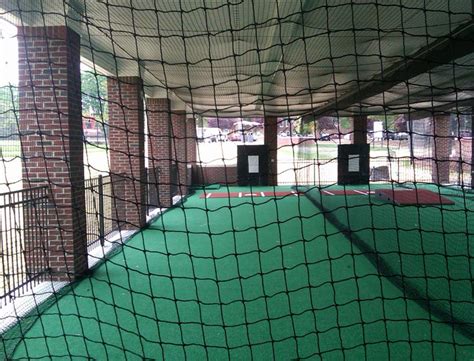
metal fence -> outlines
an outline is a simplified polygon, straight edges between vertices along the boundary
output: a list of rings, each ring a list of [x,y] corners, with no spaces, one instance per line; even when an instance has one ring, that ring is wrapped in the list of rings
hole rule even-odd
[[[375,182],[397,182],[401,183],[406,182],[429,183],[433,183],[433,170],[434,164],[433,159],[429,158],[393,157],[375,157],[370,159],[370,181]],[[337,183],[337,158],[327,160],[320,160],[314,159],[310,160],[298,159],[291,161],[278,161],[278,183],[281,185],[327,185]],[[462,186],[466,186],[470,185],[471,170],[471,165],[460,160],[449,160],[450,164],[450,176],[449,183]]]
[[[106,236],[117,228],[117,223],[114,216],[115,203],[114,186],[125,181],[125,178],[116,178],[113,185],[111,176],[100,176],[98,177],[85,180],[85,197],[86,219],[87,244],[89,249],[103,244]]]
[[[160,180],[160,175],[162,171],[161,167],[153,167],[149,168],[146,168],[147,176],[147,185],[146,189],[147,193],[147,206],[148,214],[154,209],[160,207],[164,203],[168,203],[167,201],[163,202],[162,195],[160,195],[159,189],[161,178]],[[170,168],[170,197],[172,198],[175,196],[180,194],[180,186],[185,185],[180,183],[179,171],[179,167],[177,163],[171,163]],[[186,185],[190,185],[191,183],[192,170],[191,167],[186,167],[185,171],[186,173]],[[162,185],[164,186],[168,185],[163,183]]]
[[[171,198],[179,194],[179,184],[180,186],[178,164],[173,162],[170,166],[170,188]]]
[[[147,176],[147,185],[146,189],[147,195],[146,200],[147,198],[147,214],[150,214],[151,210],[160,206],[159,191],[158,187],[159,183],[161,168],[159,167],[152,167],[150,168],[146,168]]]
[[[20,295],[42,281],[48,272],[47,243],[47,231],[46,222],[49,187],[42,186],[0,194],[0,259],[1,265],[0,270],[1,274],[0,293],[0,307],[8,303],[14,298]]]
[[[310,160],[304,159],[295,159],[286,161],[278,160],[278,185],[291,185],[295,184],[300,185],[324,185],[337,183],[337,159],[321,160],[314,159]]]

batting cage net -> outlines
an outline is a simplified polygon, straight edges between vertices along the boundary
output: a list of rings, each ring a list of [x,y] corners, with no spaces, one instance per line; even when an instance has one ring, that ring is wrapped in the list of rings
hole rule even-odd
[[[472,360],[474,353],[474,213],[473,173],[474,39],[473,2],[469,0],[64,0],[0,0],[0,352],[2,359],[27,360]]]

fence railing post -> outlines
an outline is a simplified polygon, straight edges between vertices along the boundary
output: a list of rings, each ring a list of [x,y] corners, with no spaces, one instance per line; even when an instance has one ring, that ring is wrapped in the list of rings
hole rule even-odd
[[[462,157],[459,157],[458,160],[458,185],[463,186],[462,182],[463,176],[463,163]]]
[[[316,159],[313,158],[313,181],[315,187],[316,185]]]
[[[104,197],[103,180],[103,176],[99,174],[98,181],[98,186],[99,208],[99,238],[101,246],[104,246],[105,236],[105,232],[104,211]]]
[[[400,183],[400,159],[399,157],[395,158],[397,159],[397,182]]]

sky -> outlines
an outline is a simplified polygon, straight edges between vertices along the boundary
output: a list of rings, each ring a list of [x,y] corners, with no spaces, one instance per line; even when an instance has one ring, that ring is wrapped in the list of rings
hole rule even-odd
[[[18,81],[18,48],[17,46],[16,27],[1,19],[0,20],[0,86],[6,86],[10,84],[17,85]]]

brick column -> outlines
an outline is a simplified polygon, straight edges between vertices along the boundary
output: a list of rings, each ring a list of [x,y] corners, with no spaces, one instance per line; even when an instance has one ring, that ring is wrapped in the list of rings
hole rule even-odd
[[[353,128],[354,132],[352,138],[352,144],[367,144],[367,116],[365,115],[361,115],[359,116],[355,116],[352,118],[353,124]]]
[[[474,107],[471,107],[471,137],[470,142],[471,140],[470,146],[470,150],[467,151],[469,154],[467,158],[469,159],[471,176],[470,178],[471,182],[471,189],[474,189],[474,142],[472,138],[472,136],[474,133]]]
[[[146,223],[146,180],[144,146],[144,116],[142,82],[139,77],[121,77],[116,79],[108,78],[109,129],[110,175],[116,179],[113,191],[113,196],[124,205],[120,208],[117,201],[113,216],[117,216],[119,225],[123,228],[142,228]],[[120,181],[124,182],[125,187],[118,185]],[[123,193],[118,191],[120,188],[124,189]]]
[[[179,195],[186,195],[187,191],[186,182],[187,184],[186,175],[187,168],[186,139],[186,112],[176,112],[171,115],[172,127],[171,129],[172,139],[171,149],[173,162],[178,165],[178,172],[177,183],[179,187]]]
[[[191,117],[186,120],[186,132],[187,148],[186,146],[187,152],[187,160],[188,164],[195,164],[197,160],[197,142],[196,125],[195,118]]]
[[[42,185],[50,185],[50,206],[44,210],[35,209],[36,219],[25,217],[25,229],[36,229],[44,227],[40,230],[48,256],[53,280],[71,281],[85,272],[88,268],[87,259],[86,226],[84,190],[83,142],[82,123],[80,67],[80,36],[65,26],[55,27],[18,27],[19,51],[19,124],[22,149],[22,163],[23,187],[27,188]],[[43,255],[43,249],[31,245],[30,231],[25,230],[26,272],[32,275],[39,270],[32,262]],[[46,224],[35,224],[44,217]]]
[[[149,168],[158,168],[158,180],[156,184],[158,191],[158,206],[163,207],[170,207],[172,204],[171,196],[170,177],[171,153],[171,112],[169,99],[165,98],[146,98],[148,126],[148,144]],[[151,187],[155,186],[152,183]]]
[[[449,183],[449,172],[450,164],[449,160],[451,148],[449,135],[450,125],[450,115],[441,115],[433,117],[434,143],[434,148],[432,164],[432,182],[438,184]]]
[[[194,117],[189,117],[186,121],[186,147],[187,167],[189,167],[188,171],[191,173],[189,181],[187,183],[188,187],[192,185],[192,175],[195,171],[196,164],[197,160],[197,144],[196,123]]]
[[[277,165],[278,137],[278,128],[277,117],[272,117],[268,116],[264,118],[264,143],[268,148],[268,185],[274,186],[278,185],[278,169]]]

